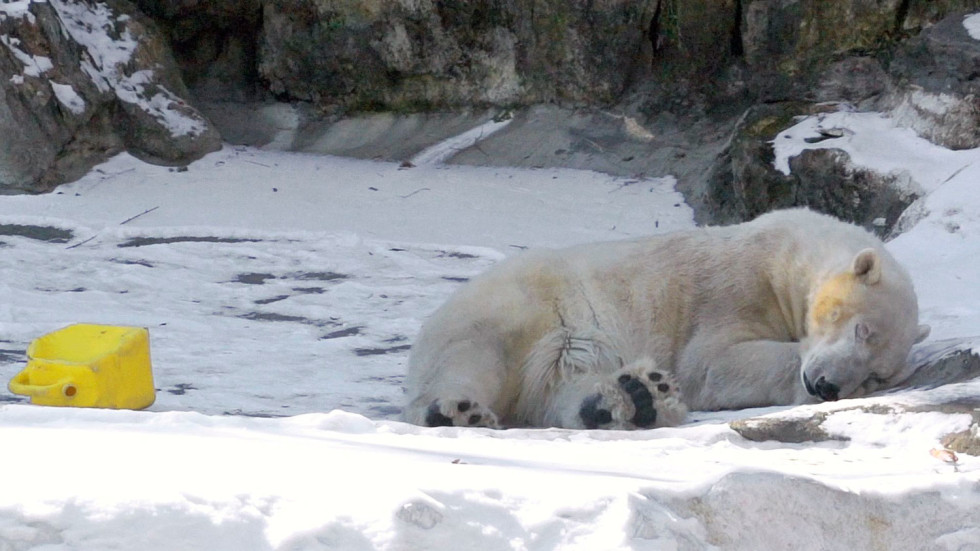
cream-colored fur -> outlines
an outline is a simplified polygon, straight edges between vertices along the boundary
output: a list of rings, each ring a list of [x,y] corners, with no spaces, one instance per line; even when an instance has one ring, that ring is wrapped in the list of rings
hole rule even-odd
[[[685,404],[693,409],[710,410],[797,403],[854,396],[902,381],[910,345],[926,336],[928,327],[918,325],[916,299],[909,277],[873,235],[857,227],[802,209],[773,212],[746,224],[701,229],[641,239],[529,252],[503,262],[464,286],[429,319],[413,347],[406,384],[408,397],[404,418],[416,424],[433,424],[433,414],[444,424],[491,426],[591,426],[582,420],[583,400],[604,411],[601,428],[632,428],[630,394],[636,387],[630,376],[649,387],[657,414],[655,426],[678,424],[683,418]],[[644,377],[660,380],[659,371],[669,378],[657,385]]]

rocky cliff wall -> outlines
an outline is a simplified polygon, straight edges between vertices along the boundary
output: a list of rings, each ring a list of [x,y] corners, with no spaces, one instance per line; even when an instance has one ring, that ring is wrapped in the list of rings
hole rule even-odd
[[[466,2],[439,0],[264,0],[199,2],[195,0],[137,0],[137,4],[167,29],[187,81],[203,101],[265,90],[280,99],[312,102],[323,112],[358,110],[412,111],[493,106],[515,107],[550,102],[571,106],[617,105],[630,90],[646,94],[650,109],[679,111],[695,107],[708,111],[736,100],[757,101],[797,100],[829,95],[819,86],[828,67],[849,57],[881,54],[948,15],[980,6],[977,0],[575,0],[568,2],[537,0],[481,0]]]
[[[508,111],[515,123],[477,147],[461,151],[453,161],[481,164],[591,168],[620,174],[673,175],[703,222],[742,220],[774,206],[808,204],[854,220],[894,218],[897,208],[874,175],[855,175],[838,154],[804,159],[790,178],[772,171],[768,141],[795,116],[810,113],[826,102],[847,102],[855,108],[886,110],[921,134],[952,148],[980,145],[975,83],[980,49],[962,27],[962,12],[980,8],[980,0],[477,0],[468,3],[437,0],[183,0],[19,1],[0,6],[0,87],[0,126],[10,137],[0,154],[0,188],[6,191],[44,191],[79,174],[115,151],[127,149],[149,160],[181,165],[227,142],[400,160],[462,128]],[[88,59],[99,57],[89,42],[68,32],[72,18],[85,17],[112,51],[129,53],[87,70]],[[851,179],[840,185],[868,188],[868,209],[858,212],[821,191],[829,174]],[[176,131],[172,119],[182,117],[190,131]],[[364,137],[352,149],[350,136]]]

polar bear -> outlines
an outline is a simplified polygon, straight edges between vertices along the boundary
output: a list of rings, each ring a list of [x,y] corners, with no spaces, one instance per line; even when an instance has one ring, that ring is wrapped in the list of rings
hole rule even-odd
[[[875,236],[860,228],[805,209],[770,212],[746,224],[706,228],[626,241],[580,245],[562,250],[530,251],[504,261],[461,287],[424,325],[409,357],[404,420],[418,425],[497,426],[634,429],[676,425],[683,421],[687,408],[710,410],[794,404],[853,397],[897,384],[910,375],[906,359],[912,345],[927,337],[930,327],[918,324],[917,299],[909,276]]]

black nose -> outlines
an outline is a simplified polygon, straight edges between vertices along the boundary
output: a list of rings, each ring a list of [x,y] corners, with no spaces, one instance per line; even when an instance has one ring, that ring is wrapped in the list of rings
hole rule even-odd
[[[836,385],[827,381],[822,375],[813,385],[815,393],[818,397],[825,401],[838,401],[840,388]]]

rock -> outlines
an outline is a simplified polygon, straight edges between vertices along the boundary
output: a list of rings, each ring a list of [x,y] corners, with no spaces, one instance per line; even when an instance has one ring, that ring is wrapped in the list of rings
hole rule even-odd
[[[464,107],[497,106],[554,101],[595,104],[615,101],[631,80],[655,5],[653,0],[634,2],[533,2],[526,0],[463,2],[396,1],[380,2],[286,0],[264,3],[258,71],[271,92],[282,98],[310,101],[324,108],[411,111]]]
[[[846,191],[808,199],[811,175],[784,178],[766,167],[766,144],[742,133],[759,123],[738,118],[751,104],[763,119],[772,104],[794,97],[800,105],[845,101],[862,108],[887,107],[910,126],[956,148],[977,141],[969,76],[975,48],[957,16],[930,27],[947,13],[976,5],[973,0],[733,0],[574,2],[514,0],[459,2],[404,0],[243,0],[136,0],[137,6],[156,20],[169,42],[125,0],[91,4],[115,18],[102,34],[122,44],[125,35],[142,37],[132,49],[133,61],[103,68],[116,74],[108,89],[81,90],[84,72],[76,69],[69,84],[87,110],[56,122],[25,122],[28,113],[47,113],[54,91],[42,76],[0,104],[0,117],[10,129],[39,127],[11,148],[7,181],[59,183],[92,165],[90,159],[124,148],[155,162],[182,164],[219,144],[218,135],[196,107],[215,117],[234,142],[314,151],[344,148],[337,138],[364,126],[377,143],[362,142],[351,154],[385,153],[392,140],[414,126],[436,136],[449,135],[461,119],[479,119],[492,109],[511,108],[518,114],[505,136],[524,136],[508,146],[503,135],[457,155],[454,162],[592,168],[619,174],[674,175],[702,222],[734,222],[771,208],[813,201],[832,213],[843,212],[852,186],[872,179],[830,152],[800,159],[802,171],[810,164],[845,180]],[[71,50],[51,57],[55,72],[71,73],[85,47],[74,38],[57,40],[59,20],[43,17],[32,52]],[[727,129],[741,121],[724,159],[711,165]],[[57,2],[30,4],[29,14],[75,6]],[[4,74],[20,77],[22,64],[10,53]],[[535,148],[532,136],[543,137],[546,127],[556,134]],[[200,125],[173,126],[170,115]],[[394,157],[411,156],[409,139]],[[137,88],[145,101],[124,101]],[[269,107],[271,99],[287,100],[291,105]],[[905,46],[893,45],[925,28]],[[554,109],[571,115],[551,120]],[[369,132],[389,125],[391,134]],[[936,71],[961,71],[948,78]],[[132,80],[153,74],[147,83]]]
[[[980,456],[980,424],[974,423],[969,430],[954,433],[946,436],[942,441],[944,447],[958,453],[962,453],[975,456]]]
[[[709,180],[703,212],[698,215],[703,220],[711,220],[717,223],[733,223],[749,220],[774,208],[795,206],[800,204],[795,192],[796,185],[793,177],[783,175],[774,169],[774,156],[772,141],[780,131],[792,125],[794,117],[809,113],[808,106],[795,103],[756,106],[748,110],[734,128],[728,147],[719,159]]]
[[[970,37],[963,23],[964,15],[951,15],[899,47],[888,69],[898,82],[897,90],[884,101],[882,107],[891,111],[897,123],[911,128],[923,137],[935,143],[954,149],[965,149],[980,146],[980,82],[975,78],[980,70],[980,40]]]
[[[892,80],[877,59],[864,55],[848,58],[832,63],[818,76],[813,95],[814,102],[841,102],[850,104],[859,109],[875,110],[879,100],[892,92]]]
[[[902,4],[901,0],[840,0],[831,2],[786,0],[756,0],[747,2],[742,9],[741,32],[745,62],[750,69],[750,87],[758,90],[759,98],[768,101],[795,98],[807,98],[807,92],[813,88],[816,75],[847,52],[867,52],[884,40],[894,28]]]
[[[824,484],[825,477],[818,467],[801,466],[799,476],[768,472],[765,464],[756,472],[736,472],[722,476],[699,495],[665,499],[673,525],[694,521],[705,532],[695,544],[677,549],[723,549],[727,551],[754,551],[764,549],[846,549],[908,551],[948,549],[968,550],[974,548],[980,512],[976,507],[965,506],[929,487],[903,493],[899,499],[884,488],[879,491],[856,491],[848,489],[846,483]],[[964,494],[974,490],[969,475],[956,475],[949,469],[950,477],[964,478]],[[773,519],[779,519],[777,529]]]
[[[913,348],[909,361],[914,372],[903,384],[903,386],[924,388],[930,388],[945,384],[956,383],[974,379],[980,376],[980,355],[973,347],[978,344],[972,339],[950,339],[952,340],[929,341]]]
[[[817,414],[811,417],[801,418],[769,418],[765,417],[737,420],[730,423],[730,427],[745,439],[756,442],[775,441],[786,443],[820,442],[841,439],[827,433],[820,425],[826,420],[826,414]]]
[[[802,204],[859,225],[883,238],[889,235],[902,214],[919,196],[907,174],[884,174],[853,166],[846,152],[835,149],[804,150],[798,157],[791,158],[789,163],[796,186],[796,195]]]
[[[491,120],[496,111],[478,112],[393,113],[387,112],[358,114],[335,118],[318,117],[307,104],[289,104],[273,102],[242,104],[230,102],[206,104],[211,119],[223,128],[223,137],[229,142],[312,153],[391,161],[402,161],[410,158],[420,151]]]
[[[802,173],[786,177],[770,169],[768,143],[752,135],[760,121],[738,118],[752,104],[761,121],[796,97],[800,115],[819,102],[848,102],[862,109],[902,106],[914,114],[929,106],[929,98],[906,94],[893,82],[899,63],[890,63],[890,45],[971,2],[967,0],[933,2],[892,0],[760,0],[611,2],[607,3],[510,0],[469,2],[337,0],[246,1],[140,0],[138,4],[168,31],[185,77],[199,102],[233,143],[400,159],[410,157],[418,139],[394,139],[414,127],[433,136],[447,136],[458,127],[454,121],[484,117],[488,106],[515,108],[515,122],[493,138],[457,154],[451,162],[520,166],[568,166],[621,174],[674,175],[702,223],[738,222],[777,207],[808,204],[866,225],[883,218],[891,225],[906,196],[892,203],[892,188],[905,183],[856,169],[837,152],[806,153],[797,162]],[[712,164],[726,129],[742,120],[723,158]],[[942,124],[964,120],[971,110],[961,102]],[[843,189],[826,192],[816,188],[840,177]],[[288,107],[270,107],[265,94],[294,103]],[[355,136],[363,128],[355,148],[338,136]],[[781,130],[771,121],[763,125],[773,134]],[[397,155],[388,151],[397,140]]]
[[[893,95],[890,99],[891,107],[887,107],[897,125],[910,128],[922,137],[934,143],[953,149],[970,149],[980,145],[980,103],[971,95],[966,97],[957,94],[928,92],[916,86],[912,86]]]
[[[258,71],[258,51],[262,25],[262,2],[258,0],[219,0],[204,2],[196,0],[135,0],[136,5],[155,20],[169,37],[171,46],[184,80],[197,102],[250,102],[262,99]]]
[[[90,5],[57,1],[7,4],[0,7],[0,120],[0,131],[7,137],[0,158],[0,192],[45,191],[84,172],[108,156],[124,148],[138,156],[154,162],[184,164],[220,147],[220,138],[209,122],[185,101],[186,91],[166,45],[152,23],[125,0],[109,0]]]
[[[736,126],[727,148],[718,157],[706,183],[697,213],[700,222],[733,223],[751,219],[772,209],[806,206],[857,224],[883,237],[887,236],[904,211],[917,198],[914,187],[903,174],[881,174],[854,166],[845,152],[833,149],[806,150],[789,161],[791,173],[786,175],[775,169],[772,142],[780,132],[794,123],[795,117],[815,114],[836,106],[812,105],[794,102],[755,106],[747,112]]]
[[[650,45],[641,52],[649,58],[649,70],[643,77],[642,85],[653,93],[657,102],[676,110],[687,110],[694,106],[702,108],[719,100],[741,93],[741,82],[732,82],[727,73],[742,55],[744,46],[740,36],[739,10],[742,3],[735,0],[690,0],[682,3],[675,0],[662,0],[655,3],[656,7],[649,25]]]
[[[973,424],[969,430],[946,435],[943,439],[943,445],[957,452],[980,455],[980,442],[977,426],[980,421],[980,399],[948,387],[908,398],[904,391],[915,390],[928,390],[973,380],[980,376],[980,356],[975,349],[977,339],[929,342],[915,347],[909,359],[909,367],[914,373],[898,387],[873,394],[867,398],[852,399],[815,406],[805,406],[790,411],[734,421],[729,424],[732,429],[748,440],[757,442],[772,441],[786,443],[819,442],[831,440],[848,440],[845,436],[828,431],[823,425],[831,416],[842,412],[897,416],[926,412],[933,412],[948,415],[966,414],[972,416]]]

